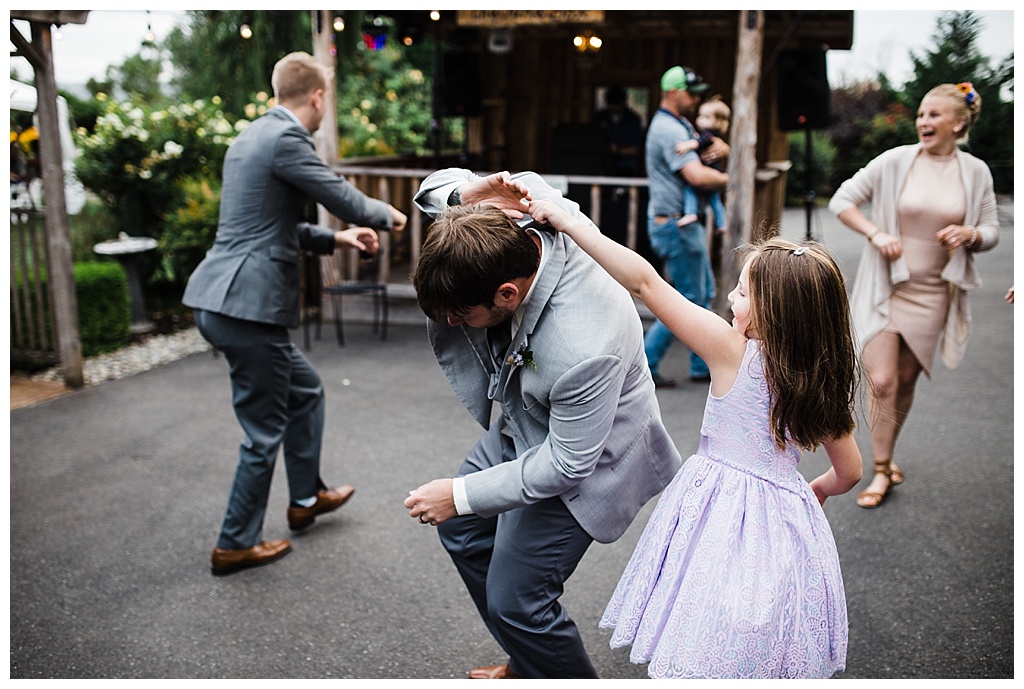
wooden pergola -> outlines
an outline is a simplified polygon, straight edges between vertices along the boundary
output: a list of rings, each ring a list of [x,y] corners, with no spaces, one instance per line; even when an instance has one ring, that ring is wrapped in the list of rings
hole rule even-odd
[[[557,126],[589,123],[600,104],[598,94],[614,84],[645,94],[647,122],[660,101],[659,78],[668,67],[679,64],[695,68],[733,108],[726,248],[750,241],[756,228],[774,226],[781,218],[789,153],[789,135],[777,125],[779,56],[784,50],[804,48],[850,49],[853,37],[853,10],[449,10],[432,17],[429,10],[380,11],[395,18],[396,25],[435,38],[435,115],[440,116],[453,107],[444,100],[455,93],[465,118],[467,142],[458,164],[478,170],[533,170],[543,174],[554,174],[552,150]],[[12,55],[27,57],[34,70],[39,102],[49,280],[59,355],[67,386],[83,385],[82,367],[57,121],[50,27],[86,23],[89,11],[51,10],[11,10]],[[374,162],[375,171],[359,181],[364,191],[379,198],[386,197],[410,214],[412,242],[419,239],[419,215],[412,213],[409,185],[429,172],[423,169],[396,170],[410,161]],[[590,186],[589,211],[599,215],[596,190],[612,184],[628,184],[632,199],[629,222],[635,239],[640,191],[646,192],[645,181],[602,177],[602,170],[576,179]],[[333,11],[313,10],[313,53],[334,67],[331,38]],[[352,169],[338,165],[335,108],[330,108],[316,139],[324,161],[349,175]],[[721,285],[734,283],[739,266],[724,261],[717,276]],[[580,50],[573,41],[600,37],[600,50]],[[29,21],[32,36],[24,37],[13,20]],[[338,224],[321,210],[321,223]],[[434,167],[443,164],[435,154]]]
[[[62,154],[58,124],[57,91],[53,67],[51,27],[67,24],[84,24],[90,11],[68,10],[11,10],[11,41],[15,47],[11,55],[25,57],[34,69],[40,136],[40,154],[44,194],[46,199],[44,220],[49,288],[56,340],[65,385],[74,389],[84,384],[82,355],[72,265]],[[25,37],[14,24],[14,20],[24,20],[30,23],[30,37]]]
[[[552,154],[561,127],[591,123],[604,89],[615,84],[645,95],[647,123],[660,103],[660,75],[673,64],[693,67],[731,105],[733,116],[728,138],[731,147],[726,249],[753,240],[757,231],[775,227],[781,219],[789,160],[789,133],[778,126],[780,57],[785,51],[850,49],[853,38],[853,10],[453,10],[435,14],[427,10],[380,11],[394,18],[397,29],[435,38],[435,119],[447,111],[464,112],[468,142],[458,164],[478,170],[533,170],[543,174],[561,173]],[[320,35],[315,40],[320,56],[334,64],[328,53],[330,28],[326,11],[314,11],[314,26],[319,12]],[[734,283],[739,267],[724,261],[717,278],[725,286]],[[598,37],[600,50],[581,50],[576,43]],[[594,181],[595,190],[604,171],[594,171],[585,181]],[[589,202],[592,215],[599,213],[594,195]],[[635,216],[630,219],[632,236],[637,236]],[[574,198],[586,208],[589,199]],[[452,93],[457,103],[443,102]],[[643,203],[632,204],[643,215]]]

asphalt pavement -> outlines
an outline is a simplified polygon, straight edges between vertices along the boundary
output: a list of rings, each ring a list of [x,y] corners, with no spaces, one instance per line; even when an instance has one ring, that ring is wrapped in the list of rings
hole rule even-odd
[[[430,354],[422,316],[411,305],[397,306],[384,343],[364,324],[346,324],[346,346],[339,347],[329,326],[308,353],[325,382],[328,405],[322,474],[330,483],[353,483],[357,489],[352,502],[295,537],[287,529],[284,466],[279,461],[265,526],[265,538],[293,537],[294,551],[279,562],[222,578],[210,575],[209,562],[235,467],[240,431],[232,412],[226,361],[207,353],[10,412],[10,678],[67,678],[462,679],[472,667],[504,662],[432,529],[408,517],[401,503],[408,491],[431,479],[451,476],[481,431],[464,410]],[[937,363],[933,380],[923,379],[895,456],[907,477],[875,511],[856,507],[857,488],[824,504],[841,556],[850,621],[846,678],[1012,678],[1014,674],[1014,308],[1003,299],[1013,280],[1013,198],[1000,204],[1001,244],[976,260],[985,285],[971,296],[975,331],[962,366],[952,372]],[[601,678],[644,679],[646,667],[630,664],[627,649],[609,650],[609,632],[596,624],[653,506],[651,501],[618,543],[592,546],[568,584],[563,600],[579,627]],[[784,217],[781,234],[796,240],[810,234],[833,248],[851,278],[864,240],[840,226],[827,210],[792,209]],[[707,386],[688,383],[658,393],[666,423],[684,458],[696,447]],[[686,381],[686,349],[676,343],[661,373]],[[807,453],[801,469],[809,479],[827,468],[826,455]],[[869,434],[863,423],[855,433],[869,464]]]

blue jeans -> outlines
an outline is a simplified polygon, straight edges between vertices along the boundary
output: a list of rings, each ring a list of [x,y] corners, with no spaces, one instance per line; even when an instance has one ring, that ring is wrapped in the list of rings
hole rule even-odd
[[[708,310],[714,297],[715,285],[708,250],[706,229],[701,223],[695,222],[682,227],[676,226],[677,218],[671,217],[665,223],[658,223],[652,218],[648,218],[648,232],[651,247],[655,254],[663,260],[676,290],[692,302]],[[645,351],[652,374],[657,374],[662,359],[675,339],[673,333],[661,321],[656,320],[646,333],[644,339]],[[690,377],[704,377],[710,373],[706,363],[691,351],[690,364]]]

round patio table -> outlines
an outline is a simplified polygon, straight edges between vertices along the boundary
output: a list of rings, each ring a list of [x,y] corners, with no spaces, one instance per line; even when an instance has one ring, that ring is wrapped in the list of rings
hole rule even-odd
[[[157,245],[156,238],[141,236],[130,236],[121,231],[117,239],[99,243],[94,246],[94,251],[99,254],[113,256],[124,268],[127,274],[132,316],[131,331],[134,335],[149,332],[155,328],[145,311],[140,273],[140,257],[142,253],[154,249]]]

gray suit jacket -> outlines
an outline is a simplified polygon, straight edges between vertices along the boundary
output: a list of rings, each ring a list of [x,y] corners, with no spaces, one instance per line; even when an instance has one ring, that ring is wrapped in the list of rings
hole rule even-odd
[[[233,142],[225,157],[219,222],[215,244],[190,277],[182,301],[188,306],[251,321],[298,327],[300,320],[300,269],[302,249],[321,254],[334,253],[334,231],[301,221],[306,201],[311,198],[345,221],[382,230],[390,228],[393,221],[388,204],[368,197],[330,169],[318,158],[311,134],[282,109],[276,107],[247,127]]]
[[[486,517],[558,495],[583,528],[598,542],[611,542],[621,536],[644,504],[668,484],[682,461],[661,420],[660,409],[644,352],[642,324],[631,296],[564,234],[557,233],[546,263],[534,283],[521,326],[508,351],[531,350],[536,367],[504,365],[493,374],[485,330],[430,321],[427,329],[436,358],[465,407],[485,429],[491,425],[492,398],[503,401],[503,414],[497,421],[514,442],[515,458],[465,476],[467,497],[476,514]],[[424,181],[415,201],[422,210],[434,217],[443,209],[452,188],[475,177],[470,171],[454,169],[436,172]],[[534,173],[519,173],[536,198],[554,198],[578,216],[579,209]]]

